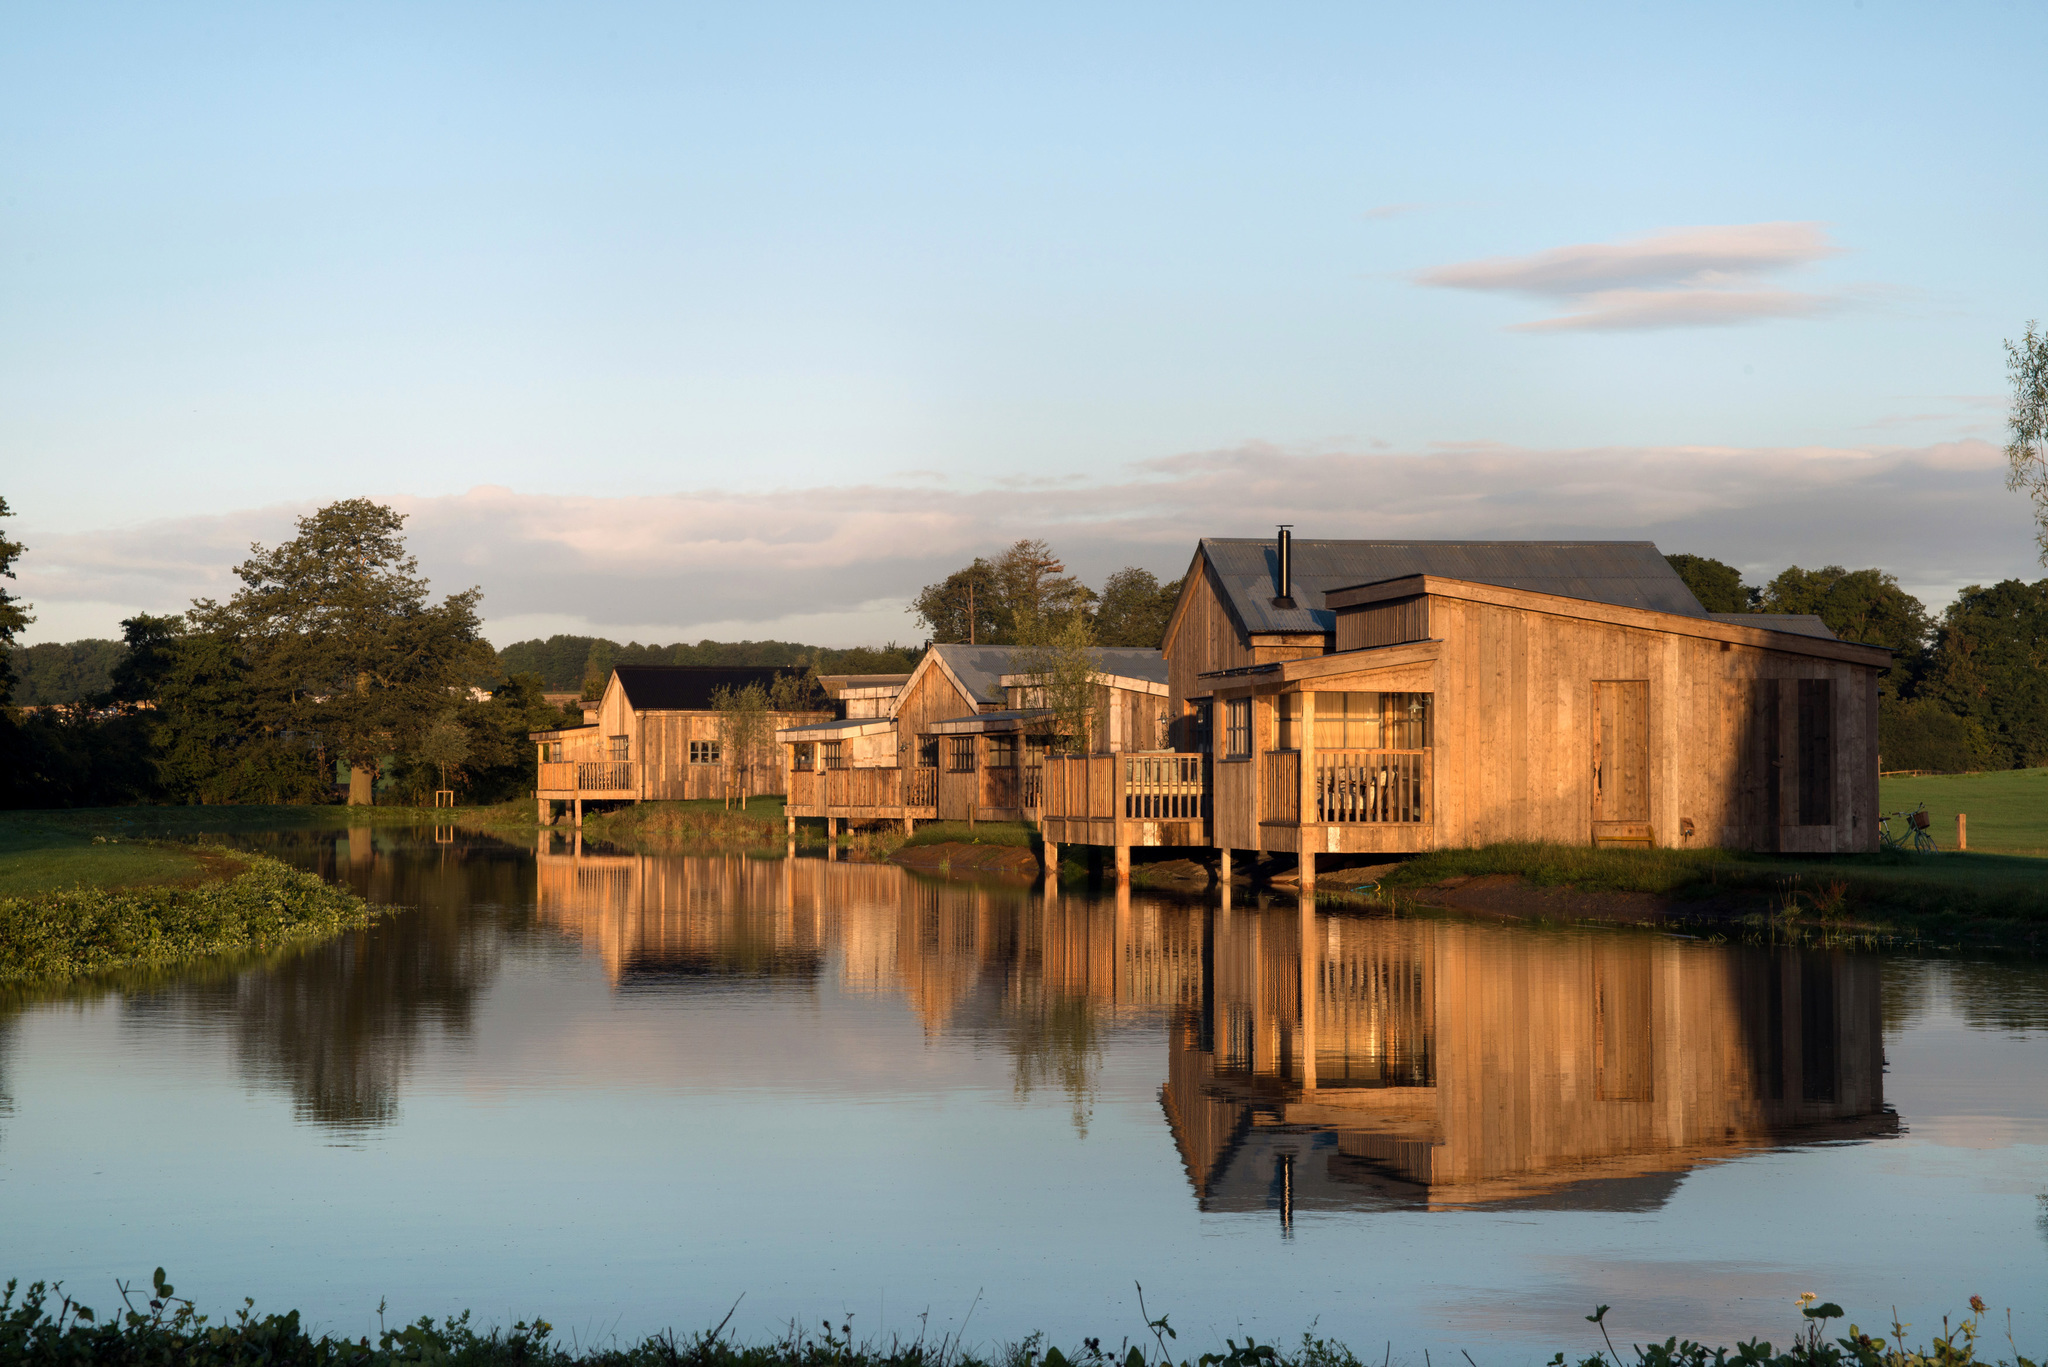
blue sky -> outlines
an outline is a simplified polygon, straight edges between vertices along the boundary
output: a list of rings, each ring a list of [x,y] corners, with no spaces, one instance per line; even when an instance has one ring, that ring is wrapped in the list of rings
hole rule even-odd
[[[1091,578],[1127,562],[1177,574],[1197,537],[1300,523],[1303,535],[1613,535],[1719,555],[1766,575],[1792,561],[1886,565],[1933,600],[1968,582],[2038,573],[2025,501],[2001,489],[2005,339],[2048,311],[2048,187],[2037,142],[2048,11],[2036,5],[1915,7],[1867,2],[1796,7],[1348,7],[10,6],[0,56],[0,475],[41,640],[110,633],[121,616],[233,587],[221,575],[251,538],[274,542],[319,501],[366,494],[406,508],[423,561],[444,588],[480,582],[496,639],[565,628],[647,637],[786,634],[836,642],[915,635],[900,601],[950,566],[1020,535],[1045,535]]]

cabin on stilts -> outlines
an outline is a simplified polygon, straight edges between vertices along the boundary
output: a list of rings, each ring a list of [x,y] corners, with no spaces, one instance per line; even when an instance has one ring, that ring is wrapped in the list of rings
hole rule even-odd
[[[780,730],[775,738],[789,750],[788,820],[823,817],[834,834],[838,824],[901,823],[909,831],[917,820],[1014,820],[1034,818],[1048,755],[1058,755],[1067,739],[1032,677],[1020,672],[1030,657],[1019,646],[932,645],[896,693],[885,716],[854,715]],[[1165,660],[1158,650],[1091,647],[1093,722],[1087,748],[1105,753],[1164,747],[1169,708]]]
[[[1650,542],[1414,542],[1294,540],[1285,529],[1275,541],[1209,538],[1200,542],[1165,635],[1171,725],[1184,768],[1167,796],[1136,756],[1048,797],[1040,817],[1046,839],[1115,844],[1121,874],[1132,845],[1200,844],[1231,851],[1292,854],[1308,887],[1319,855],[1398,854],[1507,841],[1807,852],[1867,851],[1877,848],[1877,681],[1891,661],[1885,649],[1839,640],[1815,617],[1707,613]]]
[[[559,806],[566,806],[580,827],[587,804],[778,795],[786,790],[783,770],[769,739],[775,729],[831,715],[824,707],[769,712],[757,755],[727,754],[726,730],[715,702],[721,691],[758,687],[765,693],[797,693],[804,671],[778,667],[619,666],[612,671],[591,722],[529,733],[537,747],[539,820],[552,825]]]

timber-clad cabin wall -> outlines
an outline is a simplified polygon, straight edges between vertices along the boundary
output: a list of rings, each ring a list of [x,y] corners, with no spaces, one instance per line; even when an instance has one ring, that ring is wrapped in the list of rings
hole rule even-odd
[[[1876,687],[1888,653],[1834,638],[1816,620],[1706,615],[1687,591],[1654,582],[1668,568],[1646,543],[1624,543],[1607,558],[1644,562],[1637,579],[1585,577],[1605,601],[1423,574],[1260,600],[1242,572],[1229,587],[1209,563],[1204,541],[1170,623],[1165,647],[1178,746],[1211,751],[1210,843],[1224,848],[1323,853],[1397,853],[1516,840],[1801,852],[1864,851],[1877,847]],[[1350,734],[1311,719],[1398,696],[1426,698],[1430,738],[1427,746],[1320,739]],[[1326,646],[1311,650],[1309,632],[1245,630],[1239,610],[1262,611],[1267,600],[1276,608],[1264,624],[1327,623]],[[1568,583],[1574,544],[1510,543],[1503,554],[1550,558],[1545,571]],[[1405,551],[1422,543],[1353,543]]]

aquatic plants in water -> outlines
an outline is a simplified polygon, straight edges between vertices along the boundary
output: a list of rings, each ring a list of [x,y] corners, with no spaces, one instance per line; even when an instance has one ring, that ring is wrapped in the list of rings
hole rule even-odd
[[[180,962],[235,951],[269,949],[304,940],[329,936],[370,921],[379,912],[360,896],[273,858],[217,847],[199,847],[241,866],[231,877],[192,886],[163,886],[120,889],[82,888],[0,899],[0,982],[58,980],[115,969]]]

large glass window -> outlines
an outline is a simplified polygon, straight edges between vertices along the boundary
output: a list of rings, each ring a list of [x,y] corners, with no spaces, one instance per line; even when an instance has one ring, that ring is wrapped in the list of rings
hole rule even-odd
[[[1430,745],[1430,693],[1337,692],[1321,691],[1315,693],[1315,746],[1318,751],[1422,749]],[[1279,696],[1277,749],[1301,749],[1303,695],[1296,693]]]

